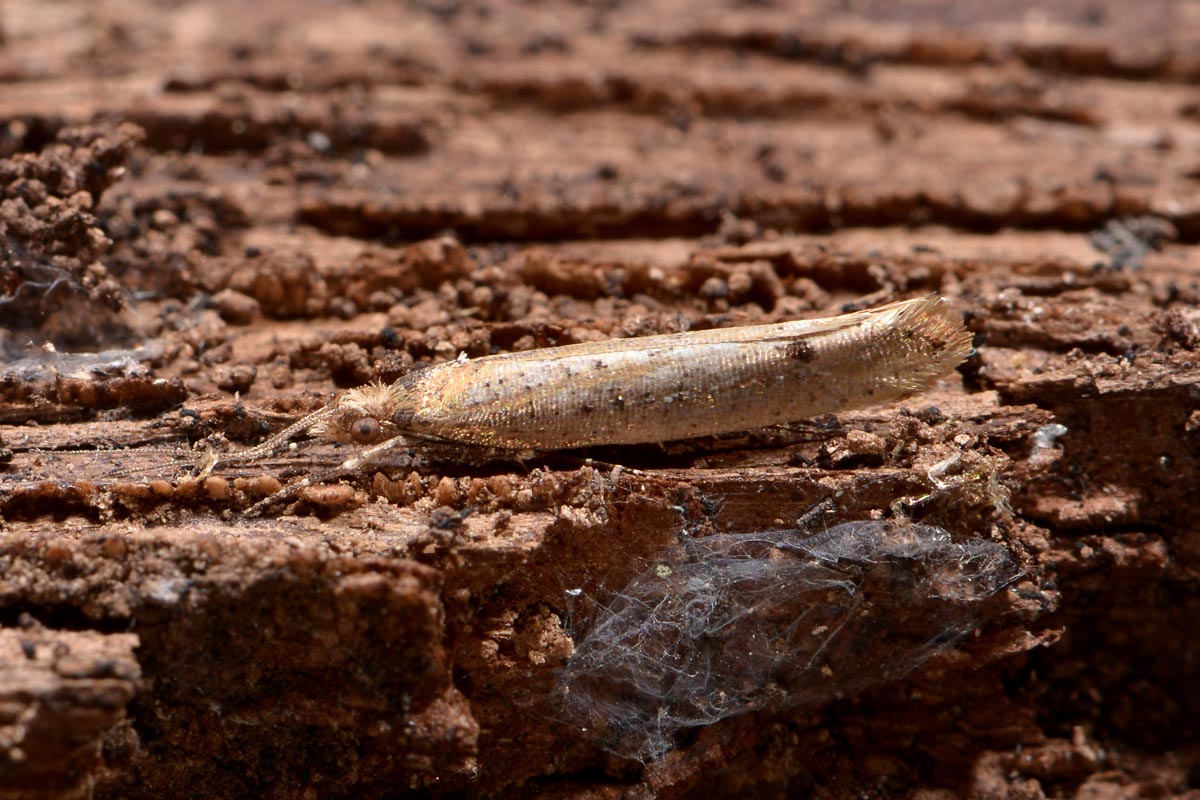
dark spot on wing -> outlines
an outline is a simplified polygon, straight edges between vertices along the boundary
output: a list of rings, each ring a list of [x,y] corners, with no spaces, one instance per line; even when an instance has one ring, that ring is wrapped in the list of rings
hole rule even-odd
[[[807,341],[801,340],[790,341],[785,347],[787,355],[791,358],[802,363],[807,363],[813,361],[815,357],[815,353],[813,347]]]

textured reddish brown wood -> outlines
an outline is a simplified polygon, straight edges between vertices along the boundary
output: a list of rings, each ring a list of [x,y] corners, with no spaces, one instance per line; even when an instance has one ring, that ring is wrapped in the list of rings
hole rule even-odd
[[[1188,2],[931,3],[735,2],[568,3],[62,2],[6,1],[0,20],[0,797],[791,796],[988,798],[1186,796],[1196,785],[1200,569],[1200,323],[1197,59],[1200,18]],[[946,295],[977,335],[978,353],[932,392],[895,405],[712,440],[585,453],[647,474],[550,457],[519,464],[448,463],[406,458],[314,487],[257,519],[239,512],[275,489],[347,455],[327,443],[194,479],[205,441],[246,446],[324,403],[338,390],[440,360],[605,338],[814,316],[930,292]],[[825,500],[837,521],[906,514],[962,535],[1004,541],[1025,572],[994,604],[978,635],[903,679],[824,706],[736,717],[686,735],[671,754],[647,765],[610,755],[563,713],[559,673],[595,604],[603,603],[681,537],[791,525]]]

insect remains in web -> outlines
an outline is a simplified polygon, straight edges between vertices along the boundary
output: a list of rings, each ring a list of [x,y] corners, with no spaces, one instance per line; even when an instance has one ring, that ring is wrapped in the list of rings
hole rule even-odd
[[[984,539],[957,540],[941,528],[904,521],[863,521],[843,523],[815,536],[796,528],[693,538],[665,551],[602,606],[581,635],[561,675],[565,720],[615,754],[647,762],[673,749],[683,732],[752,712],[782,712],[801,706],[816,706],[902,677],[933,656],[952,647],[985,620],[990,599],[1022,575],[1004,545]]]
[[[221,465],[255,462],[285,449],[294,437],[307,433],[355,448],[354,454],[332,469],[309,475],[246,510],[253,515],[317,482],[362,470],[396,449],[448,453],[458,461],[517,460],[538,453],[601,446],[658,443],[781,425],[826,413],[889,402],[929,388],[964,360],[972,349],[972,336],[944,299],[932,295],[833,317],[588,343],[457,360],[415,370],[391,384],[375,383],[354,389],[254,447],[230,452],[209,451],[197,468],[203,478]]]

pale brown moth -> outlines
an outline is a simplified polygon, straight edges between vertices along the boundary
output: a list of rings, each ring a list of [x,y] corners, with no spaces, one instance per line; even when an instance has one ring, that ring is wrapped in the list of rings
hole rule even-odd
[[[943,298],[933,295],[826,318],[587,343],[453,361],[417,370],[391,384],[373,383],[350,391],[253,448],[210,456],[204,475],[219,463],[254,461],[283,449],[294,436],[305,432],[366,448],[339,466],[338,471],[360,469],[387,450],[430,442],[513,453],[667,441],[734,432],[793,422],[820,414],[889,402],[928,388],[965,359],[972,349],[972,335]],[[249,509],[250,513],[315,481],[311,476]]]

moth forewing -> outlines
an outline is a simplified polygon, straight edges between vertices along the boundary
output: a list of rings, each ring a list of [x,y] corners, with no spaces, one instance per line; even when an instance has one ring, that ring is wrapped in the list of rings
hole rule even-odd
[[[956,314],[939,297],[927,297],[839,317],[582,344],[448,363],[412,374],[399,382],[397,428],[445,439],[498,448],[551,450],[589,446],[658,442],[738,431],[795,421],[823,413],[891,401],[929,386],[963,360],[971,349],[971,337]]]
[[[420,439],[502,451],[547,451],[591,446],[648,443],[727,433],[796,421],[820,414],[892,401],[931,386],[970,354],[972,336],[942,297],[928,296],[828,318],[588,343],[454,361],[414,371],[392,384],[377,383],[354,389],[255,448],[228,454],[223,461],[246,461],[277,450],[288,438],[307,430],[328,439],[361,445],[365,448],[341,466],[350,471],[388,450]]]

